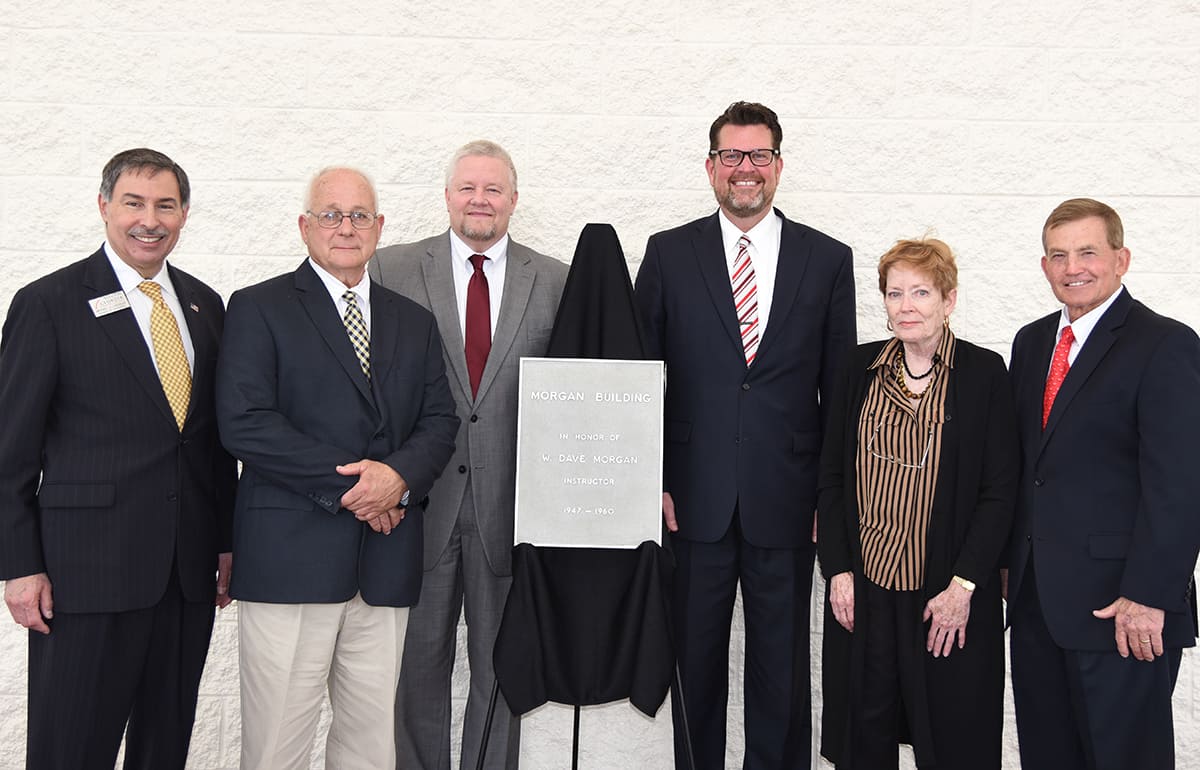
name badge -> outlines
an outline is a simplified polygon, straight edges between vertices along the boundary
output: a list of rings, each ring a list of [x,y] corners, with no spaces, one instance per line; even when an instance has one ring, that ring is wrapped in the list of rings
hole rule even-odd
[[[106,295],[89,300],[88,303],[92,310],[94,316],[98,318],[130,307],[127,297],[123,291],[117,291]]]

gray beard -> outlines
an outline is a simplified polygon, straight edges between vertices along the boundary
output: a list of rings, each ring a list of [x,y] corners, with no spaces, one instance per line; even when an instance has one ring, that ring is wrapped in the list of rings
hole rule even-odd
[[[718,204],[727,211],[739,217],[750,217],[760,213],[771,203],[766,199],[764,190],[760,189],[756,197],[747,203],[738,203],[732,187],[723,198],[717,196]]]
[[[491,225],[477,229],[472,228],[469,224],[464,223],[463,228],[463,236],[467,239],[482,242],[488,242],[493,240],[496,236],[496,228],[494,222]]]

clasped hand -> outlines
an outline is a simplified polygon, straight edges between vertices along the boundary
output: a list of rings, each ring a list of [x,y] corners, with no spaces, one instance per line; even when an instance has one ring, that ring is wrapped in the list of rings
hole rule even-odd
[[[377,461],[364,459],[354,463],[336,466],[336,471],[342,476],[358,476],[358,482],[341,497],[341,506],[352,512],[356,518],[367,523],[374,531],[387,535],[404,519],[405,511],[399,504],[408,487],[404,479],[392,467]]]

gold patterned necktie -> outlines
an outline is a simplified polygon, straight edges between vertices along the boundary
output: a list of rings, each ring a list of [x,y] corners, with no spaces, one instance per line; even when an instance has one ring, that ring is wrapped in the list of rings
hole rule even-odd
[[[153,352],[163,389],[178,426],[182,430],[187,413],[192,382],[192,377],[176,317],[162,298],[162,286],[152,281],[143,281],[138,286],[141,292],[153,301],[150,317],[150,327]]]
[[[370,380],[370,368],[369,335],[362,312],[358,305],[354,291],[348,290],[341,296],[347,305],[343,320],[350,340],[365,376]]]

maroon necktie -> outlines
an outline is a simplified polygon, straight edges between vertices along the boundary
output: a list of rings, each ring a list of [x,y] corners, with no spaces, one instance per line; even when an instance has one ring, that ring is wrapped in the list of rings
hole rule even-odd
[[[1063,329],[1061,337],[1054,350],[1049,374],[1047,378],[1044,393],[1042,427],[1045,428],[1052,407],[1057,394],[1070,367],[1068,356],[1074,337],[1072,328],[1068,325]]]
[[[474,271],[468,283],[467,293],[465,329],[465,353],[472,395],[476,396],[491,346],[490,301],[487,279],[483,271],[483,264],[487,257],[481,254],[474,254],[470,258]]]

